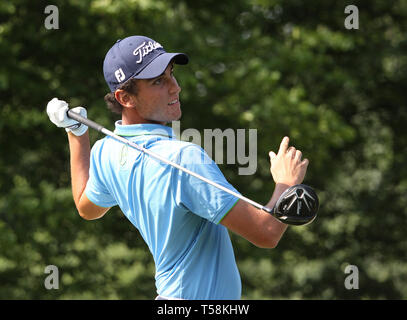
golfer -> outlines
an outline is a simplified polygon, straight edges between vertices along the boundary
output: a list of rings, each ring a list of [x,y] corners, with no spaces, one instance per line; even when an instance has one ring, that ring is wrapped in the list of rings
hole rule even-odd
[[[47,104],[47,112],[51,121],[68,132],[73,198],[80,216],[87,220],[99,219],[112,207],[118,205],[123,213],[138,230],[147,244],[155,262],[157,299],[241,299],[241,281],[229,235],[228,229],[261,248],[275,248],[285,231],[287,226],[269,214],[215,187],[109,137],[98,140],[91,149],[87,127],[67,117],[68,103],[54,98]],[[238,192],[225,178],[217,166],[200,146],[178,140],[171,128],[165,125],[181,118],[180,87],[174,75],[174,65],[184,65],[188,63],[188,56],[182,53],[167,53],[161,44],[145,36],[131,36],[116,42],[106,54],[104,62],[104,77],[111,91],[105,97],[108,108],[114,112],[121,114],[121,119],[115,123],[115,133],[231,190]],[[271,208],[286,189],[303,181],[308,165],[308,159],[302,160],[302,153],[289,145],[289,140],[286,136],[282,141],[278,153],[270,152],[271,173],[276,185],[267,207]],[[86,117],[86,108],[78,107],[72,110]]]

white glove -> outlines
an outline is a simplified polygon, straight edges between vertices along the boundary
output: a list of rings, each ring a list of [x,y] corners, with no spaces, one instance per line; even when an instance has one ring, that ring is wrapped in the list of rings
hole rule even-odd
[[[79,136],[83,135],[87,131],[88,127],[86,125],[79,123],[79,122],[68,117],[67,113],[68,107],[68,103],[62,100],[56,99],[58,98],[54,98],[48,102],[47,107],[47,113],[51,121],[58,127],[63,127],[68,132],[72,132],[74,135]],[[86,118],[87,118],[87,112],[85,108],[81,107],[76,107],[71,110],[75,112]]]

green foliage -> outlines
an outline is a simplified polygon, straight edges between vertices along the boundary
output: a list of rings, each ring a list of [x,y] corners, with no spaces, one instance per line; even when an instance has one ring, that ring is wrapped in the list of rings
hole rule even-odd
[[[317,188],[321,203],[319,217],[310,226],[289,228],[276,249],[267,250],[256,248],[245,240],[232,234],[236,255],[243,282],[243,299],[407,299],[406,238],[404,234],[404,223],[407,216],[407,170],[405,164],[407,110],[405,95],[407,80],[407,5],[401,0],[352,1],[359,9],[359,30],[347,30],[344,26],[346,1],[255,0],[219,1],[78,0],[54,1],[59,10],[59,30],[47,30],[44,26],[46,1],[8,0],[0,2],[0,251],[0,299],[151,299],[155,297],[154,264],[147,247],[138,233],[117,209],[111,210],[102,220],[83,221],[76,212],[70,189],[69,154],[65,133],[51,124],[45,112],[46,103],[55,96],[68,101],[72,106],[83,105],[88,108],[89,117],[109,128],[117,118],[106,109],[103,98],[108,89],[103,79],[102,66],[105,53],[116,40],[134,34],[145,34],[161,42],[168,51],[185,52],[191,57],[190,65],[176,68],[176,76],[182,88],[181,96],[183,108],[182,128],[257,129],[258,162],[256,174],[249,176],[238,176],[236,166],[220,165],[228,179],[241,193],[261,203],[267,203],[275,186],[269,173],[268,152],[276,149],[286,134],[311,162],[305,182]],[[52,264],[58,266],[60,273],[60,290],[46,290],[44,268]],[[350,264],[359,266],[359,290],[346,290],[344,268]],[[91,132],[92,143],[102,136]]]

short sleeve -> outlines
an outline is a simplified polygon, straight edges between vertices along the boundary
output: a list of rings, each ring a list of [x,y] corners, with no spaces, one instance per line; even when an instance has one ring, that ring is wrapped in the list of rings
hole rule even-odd
[[[91,150],[90,161],[89,178],[85,190],[85,194],[90,201],[97,205],[101,207],[111,207],[117,204],[116,201],[111,194],[104,183],[100,175],[102,163],[101,158],[101,143],[102,142],[98,141]]]
[[[238,198],[222,190],[187,173],[178,170],[175,192],[175,196],[177,205],[182,206],[186,208],[193,213],[214,223],[218,224],[237,202]],[[179,156],[179,164],[187,169],[204,177],[209,180],[214,182],[228,189],[240,194],[226,179],[215,162],[212,160],[202,148],[196,145],[189,145],[181,150]]]

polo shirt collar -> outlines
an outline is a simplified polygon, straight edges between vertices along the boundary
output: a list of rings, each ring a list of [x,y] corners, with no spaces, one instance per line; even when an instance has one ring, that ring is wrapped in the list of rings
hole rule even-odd
[[[166,126],[158,124],[146,124],[146,123],[127,125],[122,125],[122,120],[115,121],[115,128],[114,133],[120,136],[136,136],[151,135],[162,136],[175,139],[176,137],[171,127]]]

